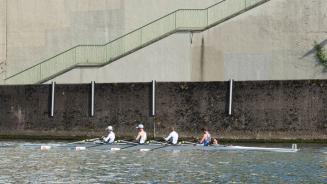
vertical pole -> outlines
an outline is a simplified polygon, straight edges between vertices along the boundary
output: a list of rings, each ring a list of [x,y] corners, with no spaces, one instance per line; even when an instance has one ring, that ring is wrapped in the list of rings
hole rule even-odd
[[[95,81],[92,81],[91,84],[91,113],[90,114],[92,118],[94,115],[94,102],[95,88]]]
[[[230,79],[230,83],[229,94],[229,107],[228,114],[231,115],[232,115],[232,102],[233,88],[233,79]]]
[[[151,114],[153,118],[153,133],[154,139],[156,134],[155,119],[155,114],[156,116],[155,112],[156,108],[155,110],[155,93],[156,81],[154,80],[152,80],[152,114]]]
[[[54,115],[54,104],[55,96],[54,98],[55,94],[55,82],[52,82],[51,85],[51,101],[50,116],[53,117]]]

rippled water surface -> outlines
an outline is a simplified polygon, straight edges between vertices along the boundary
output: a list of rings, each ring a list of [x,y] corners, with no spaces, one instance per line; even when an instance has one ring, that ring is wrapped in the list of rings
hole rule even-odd
[[[298,145],[302,149],[296,153],[283,153],[252,151],[161,151],[160,149],[150,152],[130,151],[126,150],[116,151],[108,151],[92,149],[83,151],[63,150],[56,150],[42,151],[36,148],[12,147],[14,148],[0,148],[0,183],[327,183],[327,149],[326,145]],[[0,144],[5,144],[9,142],[0,142]],[[277,145],[271,145],[265,145],[271,147]]]

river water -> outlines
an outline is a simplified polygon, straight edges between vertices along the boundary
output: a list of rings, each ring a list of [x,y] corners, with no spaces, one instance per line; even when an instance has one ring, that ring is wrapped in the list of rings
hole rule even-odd
[[[301,144],[297,146],[302,150],[295,153],[284,153],[253,151],[163,151],[159,149],[151,152],[130,151],[126,150],[116,151],[110,151],[91,149],[83,151],[63,150],[58,150],[52,149],[48,151],[41,151],[40,149],[19,147],[7,148],[0,148],[0,183],[327,183],[327,145]],[[255,146],[277,147],[273,144],[256,144]],[[0,144],[10,144],[18,142],[2,142]],[[277,145],[280,147],[286,147],[286,145]],[[20,142],[18,144],[24,144],[27,142]]]

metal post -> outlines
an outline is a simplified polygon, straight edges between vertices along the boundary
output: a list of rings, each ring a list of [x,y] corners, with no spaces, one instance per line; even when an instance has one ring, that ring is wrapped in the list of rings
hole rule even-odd
[[[90,114],[92,118],[94,115],[94,102],[95,88],[95,81],[92,81],[91,84],[91,113]]]
[[[232,115],[232,101],[233,87],[233,79],[230,79],[230,83],[229,94],[229,107],[228,114],[231,115]]]
[[[156,88],[155,84],[156,86],[156,81],[154,80],[152,80],[152,116],[155,116],[155,86]]]
[[[54,104],[55,96],[54,98],[55,94],[55,82],[52,82],[51,85],[51,101],[50,116],[53,117],[54,115]]]
[[[155,139],[156,132],[155,119],[155,114],[156,116],[155,111],[155,89],[156,81],[154,80],[152,80],[152,108],[153,124],[153,135]]]

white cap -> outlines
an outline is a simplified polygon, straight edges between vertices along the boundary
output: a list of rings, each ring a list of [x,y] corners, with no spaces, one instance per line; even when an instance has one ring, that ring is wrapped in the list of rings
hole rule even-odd
[[[105,129],[111,131],[113,130],[113,127],[111,126],[109,126]]]
[[[143,124],[139,124],[136,128],[141,129],[145,128],[144,127]]]

